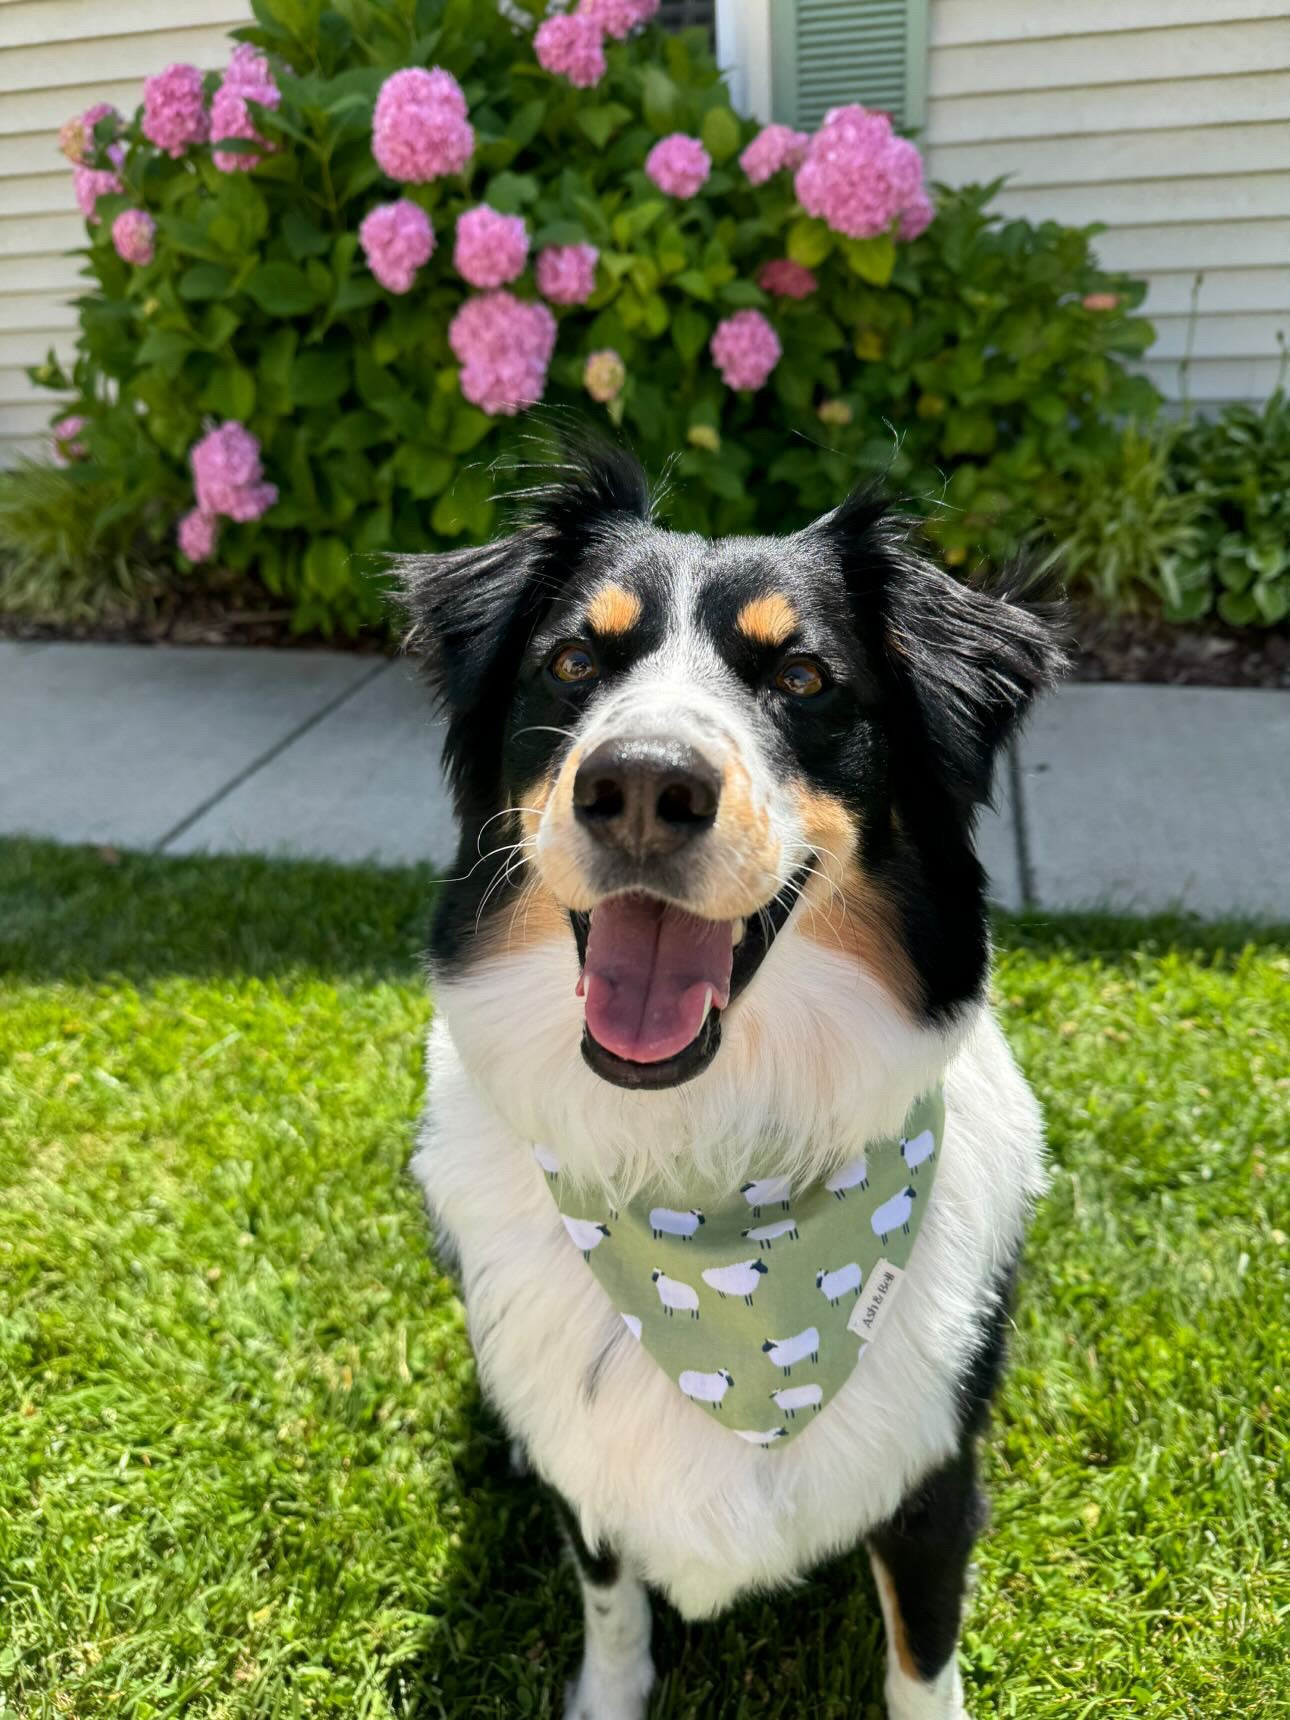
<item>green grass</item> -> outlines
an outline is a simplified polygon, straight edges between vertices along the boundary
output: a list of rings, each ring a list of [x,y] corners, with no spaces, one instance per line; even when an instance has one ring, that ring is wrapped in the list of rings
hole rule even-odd
[[[418,1201],[405,1176],[428,1005],[416,965],[431,887],[427,876],[242,862],[158,861],[8,843],[0,860],[0,1713],[35,1716],[443,1716],[485,1720],[553,1714],[576,1653],[579,1613],[546,1503],[507,1470],[505,1440],[479,1402],[458,1303],[428,1258]],[[997,987],[1006,1026],[1049,1115],[1055,1174],[1029,1245],[1011,1371],[988,1451],[994,1511],[965,1635],[966,1686],[975,1716],[1261,1716],[1290,1713],[1285,1204],[1290,1001],[1288,936],[1086,920],[1004,923]],[[688,1628],[659,1607],[657,1720],[830,1720],[878,1714],[880,1631],[864,1560],[847,1558],[789,1595],[749,1603],[714,1625]]]

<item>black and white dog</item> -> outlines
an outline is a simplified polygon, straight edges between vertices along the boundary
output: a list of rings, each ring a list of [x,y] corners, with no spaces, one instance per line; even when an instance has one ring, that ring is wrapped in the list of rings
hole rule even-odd
[[[660,1589],[688,1619],[707,1618],[747,1591],[775,1587],[863,1540],[872,1559],[888,1635],[887,1704],[893,1720],[947,1720],[964,1712],[955,1654],[965,1568],[982,1515],[973,1451],[1000,1373],[1009,1286],[1029,1207],[1043,1181],[1041,1118],[986,1003],[990,946],[982,876],[971,838],[1001,744],[1061,665],[1052,607],[1018,580],[975,590],[947,576],[916,550],[914,529],[862,494],[791,537],[709,540],[656,527],[644,477],[628,455],[607,449],[560,464],[511,538],[410,563],[405,571],[411,635],[448,717],[445,755],[462,827],[458,874],[440,893],[431,951],[438,1011],[429,1041],[429,1107],[415,1166],[443,1247],[456,1259],[483,1386],[538,1473],[556,1490],[584,1585],[585,1656],[565,1711],[581,1720],[640,1720],[653,1679],[646,1585]],[[881,1343],[803,1434],[769,1457],[686,1399],[630,1333],[564,1230],[533,1150],[540,1143],[614,1207],[646,1188],[676,1189],[690,1172],[734,1189],[753,1174],[820,1182],[871,1141],[896,1134],[912,1100],[942,1083],[947,1111],[936,1188]],[[587,946],[627,899],[647,929],[615,933],[631,1007],[595,986]],[[666,989],[668,954],[689,941],[712,968],[707,986]]]

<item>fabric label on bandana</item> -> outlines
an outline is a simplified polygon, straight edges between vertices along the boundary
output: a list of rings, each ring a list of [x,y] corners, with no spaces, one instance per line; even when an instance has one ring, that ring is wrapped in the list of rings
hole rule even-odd
[[[768,1447],[788,1443],[836,1395],[879,1332],[896,1297],[932,1193],[944,1126],[944,1098],[938,1090],[913,1104],[900,1137],[876,1142],[822,1183],[796,1190],[785,1177],[765,1177],[723,1196],[695,1189],[690,1207],[640,1194],[622,1211],[607,1210],[598,1194],[567,1185],[556,1155],[542,1145],[533,1149],[569,1236],[609,1295],[633,1339],[642,1343],[681,1392],[746,1441]]]

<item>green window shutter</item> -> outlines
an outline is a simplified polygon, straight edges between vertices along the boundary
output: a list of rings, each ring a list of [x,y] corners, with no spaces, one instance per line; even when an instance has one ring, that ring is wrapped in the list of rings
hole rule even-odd
[[[772,0],[772,82],[774,119],[807,130],[818,125],[829,108],[855,102],[889,112],[901,128],[917,128],[925,117],[928,0]]]

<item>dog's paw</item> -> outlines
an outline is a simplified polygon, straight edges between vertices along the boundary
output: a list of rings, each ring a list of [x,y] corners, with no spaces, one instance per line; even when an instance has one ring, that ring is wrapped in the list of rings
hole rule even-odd
[[[647,1659],[642,1666],[632,1668],[611,1679],[584,1664],[579,1677],[566,1686],[563,1720],[645,1720],[654,1674],[653,1663]]]

